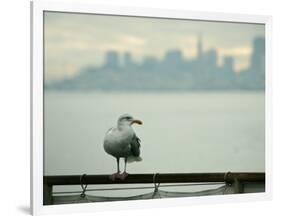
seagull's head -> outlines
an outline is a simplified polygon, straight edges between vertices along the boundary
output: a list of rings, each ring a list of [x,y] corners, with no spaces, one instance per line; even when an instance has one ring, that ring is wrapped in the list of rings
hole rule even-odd
[[[134,118],[130,115],[128,114],[125,114],[121,115],[118,119],[118,125],[131,125],[135,123],[138,124],[142,125],[143,123],[142,121]]]

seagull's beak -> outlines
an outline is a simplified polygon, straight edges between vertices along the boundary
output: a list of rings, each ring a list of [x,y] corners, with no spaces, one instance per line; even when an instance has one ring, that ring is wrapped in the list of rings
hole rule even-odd
[[[135,119],[131,121],[131,125],[135,123],[142,125],[144,123],[140,120]]]

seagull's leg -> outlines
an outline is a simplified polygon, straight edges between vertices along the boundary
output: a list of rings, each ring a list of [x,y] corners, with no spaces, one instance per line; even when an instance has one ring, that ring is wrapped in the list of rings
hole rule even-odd
[[[119,164],[119,159],[121,158],[118,157],[116,158],[117,162],[117,172],[111,175],[110,178],[113,182],[114,181],[116,180],[114,179],[121,178]]]
[[[117,157],[116,160],[117,158],[117,174],[121,173],[120,172],[119,159],[121,158]]]
[[[121,175],[121,178],[119,178],[123,180],[127,178],[128,174],[126,171],[127,159],[128,158],[124,158],[124,163],[125,161],[124,166],[124,171]]]

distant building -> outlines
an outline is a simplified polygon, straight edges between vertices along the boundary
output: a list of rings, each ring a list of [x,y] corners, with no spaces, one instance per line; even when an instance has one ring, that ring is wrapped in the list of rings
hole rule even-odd
[[[204,66],[210,68],[215,69],[217,66],[217,53],[215,49],[210,49],[212,50],[209,50],[205,53],[204,54],[202,58],[203,58],[203,62],[202,63],[206,65]]]
[[[198,37],[197,46],[197,57],[195,61],[196,63],[195,67],[198,68],[198,72],[204,77],[203,79],[210,76],[209,75],[214,71],[218,69],[217,63],[218,59],[217,51],[215,49],[211,49],[205,52],[203,50],[202,34],[200,33]]]
[[[131,53],[127,52],[125,52],[124,57],[124,67],[127,68],[131,68],[134,64],[133,60],[132,59]]]
[[[157,63],[157,59],[151,56],[146,56],[143,60],[142,67],[145,71],[143,72],[148,72],[152,70],[156,67]]]
[[[250,68],[252,72],[253,71],[257,73],[264,73],[265,69],[265,39],[262,37],[258,37],[254,39],[253,46],[253,50],[251,58],[251,64]]]
[[[106,53],[105,60],[105,65],[103,65],[107,68],[114,69],[118,69],[120,65],[119,60],[119,54],[115,51],[109,51]]]
[[[198,37],[197,48],[197,58],[199,62],[202,58],[203,52],[202,38],[202,34],[200,33]]]
[[[183,61],[183,59],[182,52],[179,50],[171,50],[167,52],[164,58],[165,65],[176,66],[180,66]]]
[[[234,58],[231,56],[225,56],[223,60],[223,69],[229,72],[233,72],[234,70]]]

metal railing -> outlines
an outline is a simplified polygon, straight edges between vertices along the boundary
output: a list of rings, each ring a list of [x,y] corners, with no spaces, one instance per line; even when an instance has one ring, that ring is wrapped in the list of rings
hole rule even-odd
[[[127,178],[123,180],[117,179],[115,181],[111,180],[109,175],[83,175],[83,184],[87,185],[94,184],[92,185],[101,184],[135,184],[158,183],[191,183],[224,182],[230,184],[234,184],[235,189],[236,193],[243,193],[243,185],[246,183],[260,183],[265,184],[265,173],[249,172],[228,172],[224,173],[163,173],[141,174],[129,174]],[[43,183],[44,186],[43,191],[43,204],[46,205],[52,204],[53,186],[56,185],[81,185],[81,175],[58,175],[54,176],[43,176]]]

